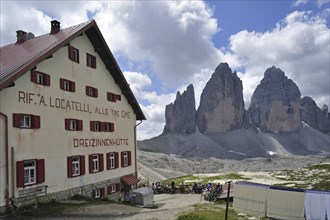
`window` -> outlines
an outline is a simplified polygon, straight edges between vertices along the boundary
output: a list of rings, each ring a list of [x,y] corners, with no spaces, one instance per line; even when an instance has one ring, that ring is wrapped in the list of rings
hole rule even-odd
[[[75,82],[74,82],[64,79],[61,78],[60,81],[60,88],[65,91],[74,92],[75,92]]]
[[[125,152],[121,152],[121,165],[122,167],[126,167],[131,165],[131,151],[123,151]]]
[[[102,127],[103,129],[102,123],[98,121],[90,121],[90,130],[95,132],[99,132],[103,130]]]
[[[87,53],[86,56],[86,65],[89,67],[96,69],[96,57],[92,55]]]
[[[65,119],[65,128],[66,130],[75,131],[79,131],[83,130],[83,124],[82,120],[74,119]]]
[[[111,185],[111,193],[113,193],[117,191],[116,187],[117,189],[116,184],[112,184],[114,185]]]
[[[89,173],[94,173],[103,171],[104,167],[103,166],[103,154],[91,154],[93,155],[89,155]]]
[[[88,86],[86,86],[86,95],[92,97],[96,97],[94,98],[98,97],[98,89]]]
[[[113,169],[115,169],[119,167],[119,163],[118,152],[109,152],[111,153],[107,153],[107,168],[108,170]]]
[[[93,168],[93,172],[98,172],[99,170],[99,155],[92,155],[92,161],[93,165],[92,163]]]
[[[107,132],[113,132],[114,130],[114,123],[106,122],[103,123],[104,131]]]
[[[90,121],[90,130],[96,132],[113,132],[114,130],[114,123],[106,122],[94,121]]]
[[[36,182],[36,165],[34,160],[30,161],[25,161],[24,164],[24,184],[26,185],[35,184]]]
[[[120,191],[120,184],[118,183],[114,183],[116,184],[112,184],[108,186],[108,193],[109,195]]]
[[[121,101],[121,95],[116,94],[108,92],[107,93],[107,100],[111,102],[115,102],[118,101],[116,100]]]
[[[96,189],[94,192],[94,198],[100,198],[101,193],[100,190],[101,189]]]
[[[33,115],[27,114],[15,114],[14,112],[13,117],[13,127],[19,128],[32,129],[39,129],[40,127],[40,116]]]
[[[104,197],[104,192],[105,192],[104,188],[97,188],[99,189],[95,189],[92,193],[92,197],[95,198],[100,198]]]
[[[30,128],[31,126],[31,115],[22,115],[20,118],[20,127],[23,128]]]
[[[81,155],[79,157],[79,155],[77,156],[72,156],[67,158],[68,176],[69,177],[75,177],[80,176],[85,174],[85,156]]]
[[[77,63],[79,63],[79,51],[78,49],[71,46],[69,46],[69,59]]]
[[[22,187],[36,184],[40,183],[45,182],[45,172],[44,159],[40,159],[36,160],[29,160],[19,161],[16,163],[17,171],[17,187]]]
[[[37,84],[41,85],[50,86],[50,76],[47,74],[34,70],[32,70],[31,73],[31,81]]]
[[[72,158],[72,176],[76,176],[80,175],[80,163],[79,156],[75,156],[73,157]]]

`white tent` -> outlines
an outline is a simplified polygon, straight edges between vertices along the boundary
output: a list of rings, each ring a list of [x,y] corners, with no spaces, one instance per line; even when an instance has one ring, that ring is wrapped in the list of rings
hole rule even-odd
[[[267,205],[266,216],[272,218],[278,219],[295,220],[305,219],[304,216],[304,190],[289,188],[285,188],[270,186],[267,192]]]
[[[141,188],[139,188],[132,191],[132,196],[134,196],[135,197],[136,205],[139,205],[145,207],[150,207],[154,205],[154,194],[152,189],[145,187]]]
[[[266,215],[266,200],[267,190],[269,186],[267,185],[258,184],[247,182],[239,182],[238,184],[234,184],[234,197],[233,204],[235,211],[241,212],[254,216],[265,217]]]
[[[311,220],[315,219],[322,220],[330,219],[330,192],[328,191],[307,190],[305,192],[305,215],[307,220]]]

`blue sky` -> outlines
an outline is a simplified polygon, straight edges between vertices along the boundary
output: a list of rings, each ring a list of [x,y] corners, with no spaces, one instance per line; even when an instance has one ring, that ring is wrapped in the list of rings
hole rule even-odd
[[[183,92],[189,84],[193,84],[195,89],[196,107],[197,109],[202,90],[217,66],[221,62],[228,62],[233,71],[237,71],[243,83],[243,89],[245,108],[249,107],[250,97],[262,78],[265,70],[273,65],[283,70],[299,87],[303,96],[311,96],[320,107],[324,104],[329,105],[330,41],[329,21],[330,11],[329,0],[263,0],[181,1],[11,1],[1,0],[1,13],[0,17],[1,45],[14,43],[17,28],[33,33],[37,36],[48,33],[50,20],[55,19],[59,20],[63,28],[78,24],[91,19],[95,19],[110,48],[114,54],[148,120],[138,127],[138,139],[151,138],[161,133],[165,123],[165,106],[174,101],[177,91]]]

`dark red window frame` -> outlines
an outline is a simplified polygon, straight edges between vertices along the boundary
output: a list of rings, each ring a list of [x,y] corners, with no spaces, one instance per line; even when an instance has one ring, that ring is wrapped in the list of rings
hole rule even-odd
[[[46,86],[50,86],[50,75],[47,74],[36,70],[31,70],[31,81],[37,84]],[[43,81],[42,83],[38,82],[38,74],[41,74],[43,77]]]
[[[75,82],[61,78],[60,79],[60,89],[65,90],[63,91],[75,92]],[[69,85],[69,89],[66,89],[65,87],[65,83],[68,83]]]
[[[88,53],[86,53],[86,65],[89,67],[96,69],[96,57]]]
[[[107,100],[111,102],[121,101],[121,95],[116,94],[109,92],[107,92]]]
[[[17,128],[26,129],[39,129],[40,127],[40,116],[36,115],[28,114],[18,113],[13,113],[13,127]],[[30,118],[30,127],[27,127],[21,126],[21,118],[25,116],[29,116]]]
[[[65,119],[65,130],[74,131],[82,131],[83,129],[83,121],[78,119],[66,118]],[[71,129],[71,128],[70,124],[72,120],[75,121],[76,121],[76,129]]]
[[[98,89],[93,87],[87,86],[86,87],[86,94],[87,96],[97,98],[98,96]],[[92,94],[89,92],[92,91]]]
[[[39,184],[45,182],[45,164],[44,159],[31,159],[29,160],[17,161],[16,164],[16,169],[17,173],[16,174],[16,183],[17,187],[24,187]],[[34,161],[32,160],[36,161],[36,183],[30,184],[25,184],[24,181],[24,162],[29,161]]]
[[[121,152],[121,167],[126,167],[131,166],[131,151],[125,151]],[[124,163],[124,153],[127,152],[128,158],[128,163],[126,166]]]
[[[69,51],[69,59],[77,63],[79,63],[79,49],[76,48],[72,46],[70,46],[68,47]],[[73,51],[76,51],[77,56],[73,55],[76,53]]]
[[[110,152],[106,154],[107,168],[107,170],[110,170],[119,168],[119,153],[117,152]],[[110,159],[110,154],[114,153],[112,154],[114,154],[115,163],[115,167],[113,168],[111,168]]]
[[[112,184],[107,187],[108,191],[108,195],[110,195],[120,191],[120,183],[116,183]],[[116,191],[114,192],[112,192],[112,185],[116,185]]]
[[[104,169],[104,159],[103,154],[93,154],[89,155],[89,173],[95,173],[102,172]],[[94,171],[93,161],[93,157],[94,155],[98,155],[99,170],[98,171]]]
[[[83,155],[77,155],[73,156],[67,157],[67,176],[70,178],[78,177],[84,175],[85,175],[85,156]],[[72,170],[72,163],[73,157],[79,157],[80,172],[79,175],[73,175]]]

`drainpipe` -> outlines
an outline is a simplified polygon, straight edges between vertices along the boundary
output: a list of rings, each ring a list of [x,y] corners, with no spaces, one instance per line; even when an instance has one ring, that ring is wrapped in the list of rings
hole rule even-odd
[[[134,126],[134,140],[135,156],[135,174],[136,178],[138,176],[137,167],[137,142],[136,138],[137,140],[136,130],[137,126],[139,126],[142,122],[142,120],[140,120],[140,122]]]
[[[4,117],[5,121],[5,146],[4,144],[5,150],[5,167],[6,165],[5,172],[5,194],[6,204],[6,208],[9,208],[9,168],[8,147],[8,119],[7,115],[4,114],[0,112],[0,115]]]

